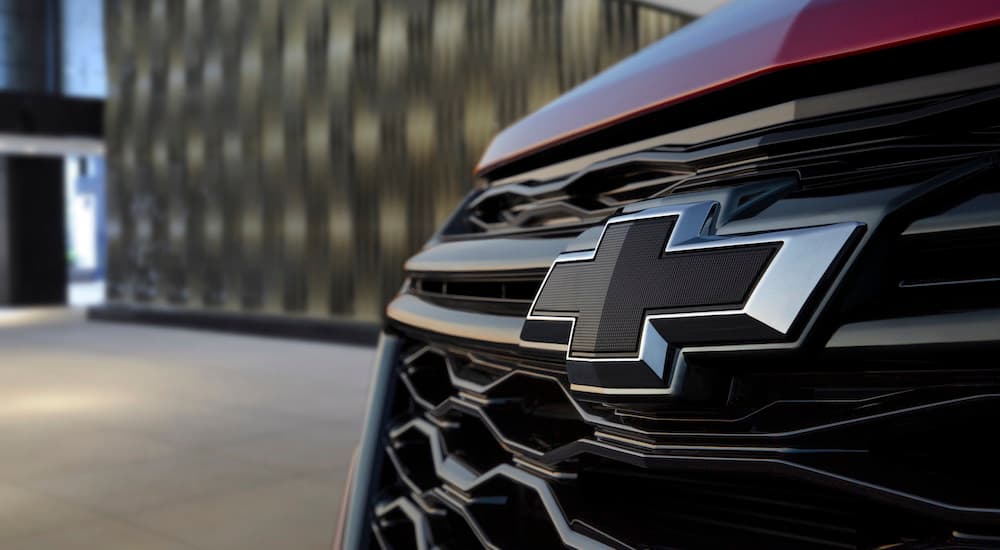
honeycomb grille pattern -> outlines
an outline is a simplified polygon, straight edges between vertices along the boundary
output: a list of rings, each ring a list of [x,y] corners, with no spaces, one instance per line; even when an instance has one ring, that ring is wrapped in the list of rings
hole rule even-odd
[[[820,378],[833,389],[851,379],[815,375],[746,377],[740,384],[770,389],[776,394],[746,407],[708,411],[631,412],[575,401],[558,365],[413,340],[400,361],[391,424],[384,433],[385,465],[371,527],[384,548],[398,547],[386,541],[401,534],[430,546],[510,548],[535,547],[728,547],[750,538],[769,548],[856,548],[914,540],[947,541],[961,525],[1000,525],[1000,500],[979,482],[999,477],[985,459],[969,458],[985,451],[970,439],[959,455],[930,443],[946,436],[961,440],[971,433],[965,419],[997,416],[1000,392],[989,390],[976,375],[948,390],[928,384],[935,372],[907,377],[866,375],[867,390],[823,399]],[[946,474],[949,485],[944,490],[927,480]],[[811,387],[813,399],[789,399]]]

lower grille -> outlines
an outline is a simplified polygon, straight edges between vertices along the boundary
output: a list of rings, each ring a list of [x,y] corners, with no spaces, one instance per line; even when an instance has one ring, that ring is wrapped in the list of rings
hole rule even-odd
[[[780,407],[781,417],[797,419],[793,430],[770,431],[767,422],[721,421],[720,412],[691,411],[668,422],[662,413],[646,412],[647,424],[622,421],[623,412],[582,405],[572,398],[564,375],[554,365],[495,354],[478,353],[449,344],[411,339],[396,363],[396,389],[389,424],[383,435],[385,461],[379,480],[372,527],[382,548],[424,547],[465,548],[480,546],[499,548],[558,547],[673,548],[765,547],[770,548],[869,548],[916,541],[928,544],[965,544],[959,533],[1000,534],[1000,498],[992,494],[1000,479],[993,469],[989,447],[969,419],[990,423],[1000,409],[987,379],[973,376],[953,388],[916,387],[922,378],[900,372],[897,389],[861,387],[861,382],[879,377],[869,371],[855,376],[853,389],[846,374],[802,400],[803,384],[775,385],[774,392],[799,393],[800,400],[771,395],[758,414]],[[852,406],[841,423],[811,412],[814,407]],[[930,424],[920,411],[934,412]],[[671,431],[648,428],[670,424]]]

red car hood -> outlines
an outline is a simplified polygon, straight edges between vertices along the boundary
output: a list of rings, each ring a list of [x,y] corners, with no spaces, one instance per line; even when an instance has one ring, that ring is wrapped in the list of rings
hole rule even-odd
[[[481,175],[507,163],[633,117],[757,76],[786,68],[916,41],[1000,23],[1000,0],[915,1],[911,0],[779,0],[767,1],[738,0],[693,23],[623,61],[498,134],[487,149],[476,170]]]

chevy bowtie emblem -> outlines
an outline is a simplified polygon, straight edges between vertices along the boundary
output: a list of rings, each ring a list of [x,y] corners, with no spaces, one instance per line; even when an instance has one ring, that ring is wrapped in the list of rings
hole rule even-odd
[[[675,348],[692,345],[719,345],[781,340],[787,337],[810,298],[860,225],[852,222],[748,235],[722,236],[713,234],[718,203],[710,201],[651,209],[609,219],[594,249],[562,253],[553,263],[534,300],[521,332],[521,344],[526,347],[565,350],[573,390],[606,394],[670,394],[678,373],[669,366]]]

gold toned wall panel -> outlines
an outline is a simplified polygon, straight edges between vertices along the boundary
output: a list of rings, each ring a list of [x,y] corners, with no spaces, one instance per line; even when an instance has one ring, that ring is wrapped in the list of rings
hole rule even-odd
[[[130,88],[126,64],[130,55],[131,24],[130,20],[131,3],[123,4],[118,0],[108,0],[104,15],[105,28],[109,30],[106,37],[106,61],[109,84],[105,111],[106,147],[107,153],[112,162],[108,164],[108,180],[114,183],[107,188],[107,237],[108,257],[107,274],[108,278],[107,293],[109,300],[130,300],[131,295],[127,285],[130,270],[126,267],[128,243],[124,232],[131,224],[131,218],[125,214],[124,202],[128,194],[127,181],[123,172],[124,152],[121,143],[124,134],[122,110],[128,107],[125,94]]]
[[[109,161],[109,298],[121,302],[377,320],[385,302],[399,288],[401,263],[426,239],[471,187],[471,168],[494,133],[602,69],[688,22],[685,18],[628,0],[109,0],[106,12],[109,90],[106,120]]]

